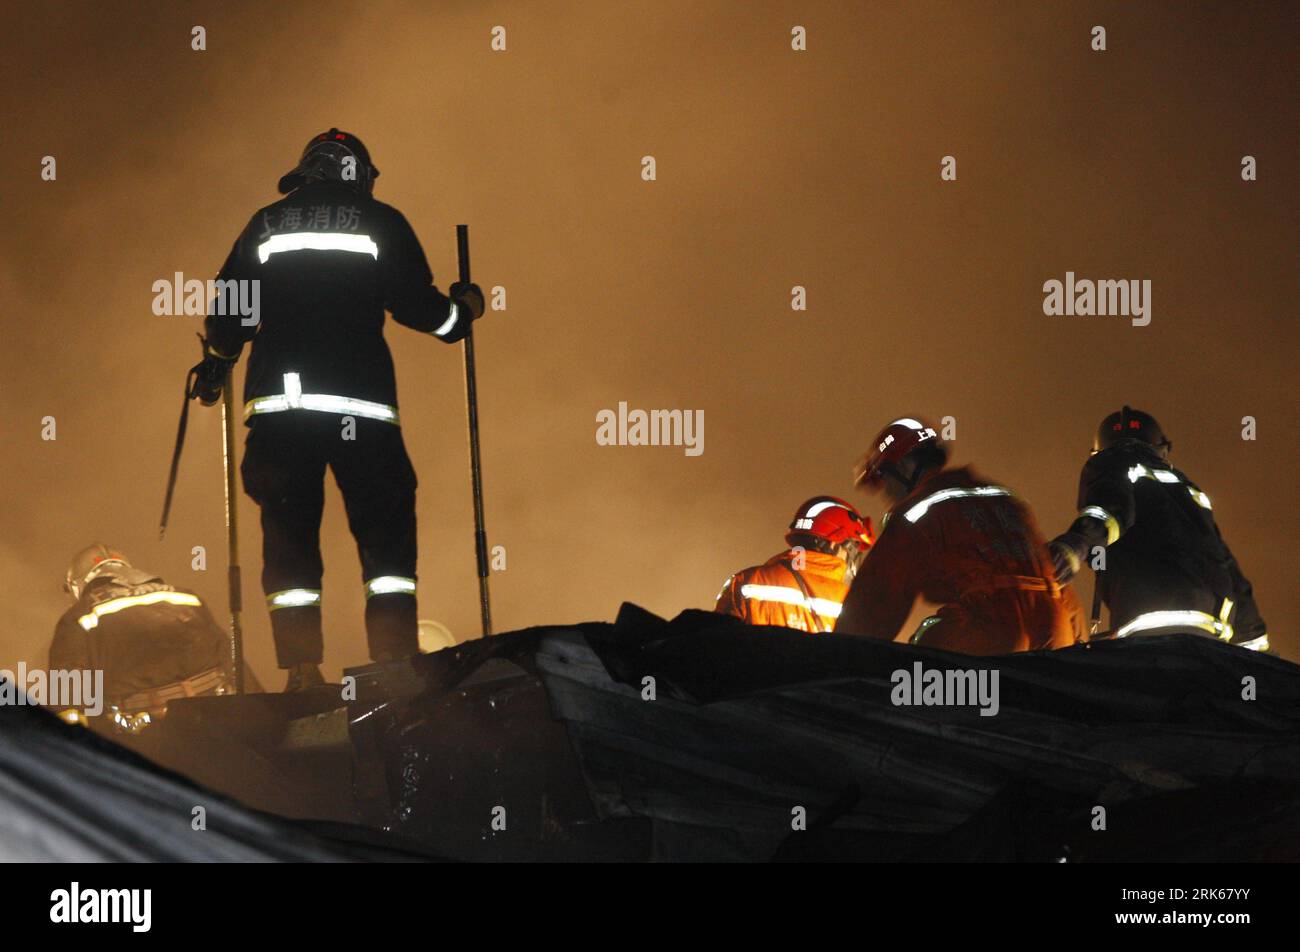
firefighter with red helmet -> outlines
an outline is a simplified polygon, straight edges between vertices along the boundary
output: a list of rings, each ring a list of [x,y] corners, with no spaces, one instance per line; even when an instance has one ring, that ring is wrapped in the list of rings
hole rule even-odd
[[[1068,581],[1085,563],[1093,565],[1095,553],[1104,550],[1106,561],[1096,560],[1098,592],[1109,611],[1111,629],[1117,637],[1183,632],[1209,636],[1253,650],[1269,651],[1268,633],[1248,581],[1218,530],[1209,496],[1184,473],[1168,463],[1172,444],[1152,415],[1126,406],[1101,420],[1090,457],[1081,472],[1078,496],[1079,515],[1069,529],[1051,542],[1059,580]]]
[[[728,579],[717,599],[715,611],[742,618],[747,624],[788,627],[811,632],[832,632],[857,565],[874,541],[872,523],[844,500],[824,495],[807,500],[796,512],[785,537],[790,547],[761,565],[741,570]]]
[[[967,467],[947,468],[949,450],[934,427],[914,418],[899,418],[881,430],[855,472],[855,484],[868,491],[882,493],[891,503],[875,545],[863,562],[846,597],[836,631],[890,640],[897,636],[919,598],[942,607],[923,621],[911,638],[912,643],[971,654],[987,655],[1071,645],[1083,634],[1082,613],[1073,592],[1058,585],[1048,550],[1027,505],[1008,488],[984,480]]]

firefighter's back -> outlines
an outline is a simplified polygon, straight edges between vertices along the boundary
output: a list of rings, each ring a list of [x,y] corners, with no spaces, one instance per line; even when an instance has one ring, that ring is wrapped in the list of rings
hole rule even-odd
[[[228,640],[197,593],[175,587],[158,578],[124,576],[101,578],[89,586],[60,621],[51,650],[51,667],[62,670],[86,667],[104,672],[105,692],[113,703],[123,703],[134,695],[201,677],[211,681],[214,688],[224,682]]]
[[[388,405],[396,404],[393,364],[384,336],[387,258],[394,253],[390,237],[400,216],[391,207],[336,183],[318,183],[300,189],[258,212],[249,226],[259,265],[260,297],[259,323],[250,358],[246,398],[284,393],[283,375],[295,372],[306,392],[340,394]]]
[[[1136,620],[1158,612],[1191,611],[1215,617],[1230,617],[1236,629],[1233,640],[1239,642],[1262,636],[1266,630],[1254,600],[1252,587],[1240,570],[1215,521],[1211,498],[1193,480],[1144,444],[1128,441],[1098,452],[1084,469],[1079,494],[1086,504],[1095,498],[1111,503],[1105,487],[1118,486],[1130,493],[1128,504],[1110,504],[1117,512],[1131,504],[1131,525],[1106,549],[1106,570],[1097,574],[1109,612],[1111,630],[1119,631]]]
[[[814,551],[795,551],[787,550],[759,565],[738,572],[731,578],[718,599],[717,610],[739,617],[748,624],[786,627],[809,632],[832,632],[848,587],[844,579],[846,562],[831,555]]]
[[[1083,628],[1080,607],[1073,593],[1056,586],[1047,549],[1030,510],[1010,489],[975,476],[968,468],[941,471],[895,508],[890,526],[906,534],[919,557],[913,564],[920,575],[918,591],[924,600],[942,606],[936,615],[940,622],[927,627],[920,641],[928,646],[974,654],[989,654],[1059,647],[1074,643]]]

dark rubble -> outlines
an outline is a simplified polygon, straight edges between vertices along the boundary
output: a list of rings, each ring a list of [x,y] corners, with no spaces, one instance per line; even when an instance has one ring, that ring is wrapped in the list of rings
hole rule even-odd
[[[163,723],[137,737],[103,738],[28,707],[0,710],[5,840],[19,857],[156,859],[767,860],[969,861],[1300,860],[1300,665],[1200,638],[1173,636],[1102,642],[1051,652],[978,659],[888,642],[748,627],[709,612],[687,611],[669,622],[626,604],[615,622],[526,629],[397,664],[354,669],[356,696],[344,702],[337,684],[300,694],[197,699],[176,703]],[[998,671],[999,712],[983,717],[975,706],[895,706],[892,674],[919,663],[929,669]],[[210,804],[205,835],[189,830],[196,802]],[[1093,830],[1096,807],[1106,808],[1106,830]],[[1257,699],[1242,700],[1245,678],[1254,678]],[[806,815],[806,829],[791,828],[796,809]]]

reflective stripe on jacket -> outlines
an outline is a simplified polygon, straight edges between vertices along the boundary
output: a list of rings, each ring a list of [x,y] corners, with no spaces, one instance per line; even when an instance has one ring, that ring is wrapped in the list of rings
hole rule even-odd
[[[1268,633],[1249,582],[1220,533],[1209,496],[1186,475],[1163,459],[1157,450],[1134,440],[1124,440],[1090,457],[1081,472],[1078,497],[1079,515],[1070,528],[1085,538],[1090,553],[1096,546],[1105,546],[1105,570],[1096,573],[1113,632],[1159,612],[1193,612],[1217,617],[1225,598],[1233,604],[1231,641],[1235,644],[1256,643]]]
[[[1010,490],[977,477],[965,467],[933,474],[889,512],[877,542],[868,553],[848,593],[836,631],[892,639],[898,635],[918,598],[941,606],[919,642],[925,645],[974,654],[989,654],[1072,645],[1083,633],[1083,613],[1072,590],[1057,587],[1047,548],[1028,507]]]
[[[244,390],[247,421],[263,413],[311,411],[367,416],[397,424],[397,399],[393,362],[383,334],[386,310],[398,323],[450,343],[463,337],[470,323],[433,283],[433,276],[415,232],[398,210],[339,183],[313,183],[256,212],[238,238],[218,276],[218,292],[205,323],[205,333],[215,352],[237,358],[245,343],[253,343]]]
[[[848,588],[844,580],[847,564],[839,557],[819,552],[786,550],[763,564],[738,572],[729,579],[718,596],[714,611],[733,615],[752,625],[780,626],[811,632],[829,632],[833,630]]]

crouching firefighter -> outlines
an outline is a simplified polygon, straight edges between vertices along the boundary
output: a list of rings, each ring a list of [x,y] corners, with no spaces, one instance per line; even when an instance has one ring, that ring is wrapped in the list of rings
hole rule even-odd
[[[1073,591],[1058,585],[1048,549],[1027,506],[1011,490],[981,478],[966,467],[945,469],[949,451],[934,427],[914,418],[896,419],[881,431],[855,472],[855,484],[868,491],[882,493],[891,503],[876,543],[863,562],[847,596],[836,631],[892,640],[900,632],[918,597],[942,607],[923,621],[910,640],[914,644],[977,655],[1066,647],[1083,635],[1082,612]]]
[[[415,474],[402,440],[393,364],[383,333],[385,310],[399,323],[447,343],[460,340],[483,311],[483,297],[476,284],[452,284],[449,297],[437,289],[417,236],[398,210],[371,197],[378,171],[358,138],[333,128],[309,141],[296,168],[280,178],[279,191],[287,197],[258,211],[235,242],[218,280],[261,282],[257,320],[210,311],[196,395],[207,406],[218,401],[226,371],[250,339],[252,344],[244,391],[244,417],[249,429],[241,472],[246,493],[261,507],[264,564],[262,578],[280,667],[289,671],[286,690],[298,690],[323,682],[318,667],[323,657],[320,530],[326,469],[331,469],[341,492],[361,562],[369,653],[378,662],[415,655],[417,648]]]
[[[95,701],[102,711],[92,710],[88,704],[62,712],[66,720],[80,720],[80,714],[107,714],[119,730],[136,733],[160,717],[170,701],[188,697],[232,693],[230,637],[216,623],[206,604],[196,593],[174,587],[155,574],[135,568],[121,552],[97,542],[76,554],[65,573],[65,588],[75,602],[58,621],[49,653],[50,671],[103,671],[103,697]]]
[[[1215,524],[1210,498],[1182,472],[1168,464],[1172,445],[1153,416],[1126,406],[1101,421],[1091,454],[1081,473],[1078,495],[1079,514],[1074,523],[1051,543],[1058,579],[1068,580],[1104,549],[1104,562],[1096,558],[1098,592],[1109,613],[1111,631],[1115,637],[1183,632],[1208,636],[1251,649],[1269,651],[1268,636],[1251,588]]]
[[[730,577],[718,596],[714,611],[735,616],[752,625],[782,626],[812,632],[824,633],[833,631],[855,570],[874,540],[871,522],[845,501],[829,496],[816,496],[802,504],[796,512],[784,539],[790,547],[762,564],[741,571]]]

